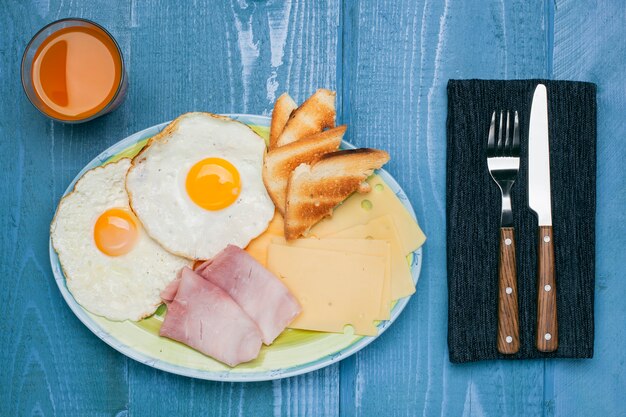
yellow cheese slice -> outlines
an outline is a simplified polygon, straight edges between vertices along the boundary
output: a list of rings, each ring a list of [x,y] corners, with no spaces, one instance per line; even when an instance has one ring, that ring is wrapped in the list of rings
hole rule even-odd
[[[374,219],[387,214],[391,216],[398,232],[403,255],[408,255],[422,245],[426,238],[417,223],[388,185],[377,175],[373,175],[367,181],[371,187],[371,192],[363,194],[354,193],[333,211],[333,215],[323,220],[312,228],[310,234],[317,237],[327,236],[359,224],[365,224]]]
[[[385,240],[389,242],[391,250],[391,298],[394,300],[411,295],[415,292],[415,287],[408,262],[402,248],[400,237],[395,225],[390,215],[385,215],[370,221],[364,225],[358,225],[325,237],[340,238],[363,239],[376,239]]]
[[[352,325],[356,334],[372,336],[377,334],[378,330],[374,323],[379,312],[385,269],[385,258],[378,256],[373,256],[344,252],[285,246],[271,243],[268,248],[268,268],[286,285],[302,306],[302,313],[288,326],[292,328],[319,331],[343,333],[345,325]]]
[[[376,319],[381,320],[388,320],[390,317],[391,305],[391,251],[390,244],[384,240],[362,239],[334,239],[330,238],[318,239],[314,238],[304,239],[299,239],[292,242],[288,242],[283,238],[273,238],[272,243],[294,247],[355,253],[372,256],[377,256],[385,258],[385,272],[383,286],[381,293],[381,307]]]

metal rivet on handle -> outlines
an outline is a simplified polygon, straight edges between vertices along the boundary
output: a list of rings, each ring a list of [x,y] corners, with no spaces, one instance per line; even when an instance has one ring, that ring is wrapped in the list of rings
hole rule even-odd
[[[507,246],[512,244],[512,240],[510,238],[506,238],[505,241],[505,243]]]
[[[551,291],[551,286],[548,284],[544,286],[544,290],[547,292]]]
[[[507,336],[506,338],[506,342],[510,344],[511,342],[512,344],[512,340],[513,340],[511,336]]]
[[[545,243],[546,243],[550,242],[550,238],[547,234],[543,239]]]
[[[552,337],[550,333],[546,333],[544,337],[547,340],[551,340]]]
[[[513,290],[511,287],[507,287],[505,290],[507,294],[512,294]]]

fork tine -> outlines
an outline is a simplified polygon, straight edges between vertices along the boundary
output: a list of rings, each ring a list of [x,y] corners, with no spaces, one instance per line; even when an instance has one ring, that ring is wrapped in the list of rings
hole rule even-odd
[[[503,148],[503,143],[502,139],[503,133],[503,113],[504,113],[501,109],[500,113],[499,122],[498,135],[497,150],[498,154],[500,154]]]
[[[511,134],[510,117],[510,113],[508,110],[506,113],[506,130],[504,148],[504,155],[506,155],[510,154],[511,150],[511,141],[512,143]]]
[[[513,136],[512,151],[515,156],[519,155],[520,151],[520,146],[519,125],[519,120],[518,113],[516,110],[514,113],[514,123]]]
[[[488,137],[487,155],[491,157],[494,153],[495,147],[495,118],[496,114],[495,110],[492,114],[490,127]]]

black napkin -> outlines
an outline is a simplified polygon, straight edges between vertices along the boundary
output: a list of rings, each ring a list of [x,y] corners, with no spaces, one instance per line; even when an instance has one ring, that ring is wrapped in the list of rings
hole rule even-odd
[[[489,359],[563,358],[589,358],[593,356],[594,325],[595,201],[596,151],[596,86],[592,83],[542,80],[449,80],[448,87],[447,151],[447,252],[449,305],[448,340],[450,361],[456,363]],[[536,326],[537,219],[528,207],[527,183],[528,131],[532,96],[536,85],[541,82],[547,86],[549,114],[553,231],[554,235],[559,345],[557,352],[540,353],[534,346]],[[520,118],[521,148],[520,170],[512,192],[516,245],[519,303],[520,349],[516,355],[502,355],[497,350],[497,312],[499,229],[501,196],[498,188],[489,175],[486,157],[487,136],[492,112],[499,109],[518,110]]]

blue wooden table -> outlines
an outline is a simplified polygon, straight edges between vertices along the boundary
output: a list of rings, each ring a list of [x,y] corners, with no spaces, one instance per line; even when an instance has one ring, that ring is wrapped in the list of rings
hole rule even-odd
[[[626,416],[626,281],[624,264],[626,100],[626,1],[563,0],[501,1],[445,0],[209,1],[3,0],[0,9],[0,170],[0,291],[0,416],[333,416]],[[48,258],[48,227],[61,194],[78,171],[103,149],[134,132],[192,110],[231,113],[269,114],[275,98],[285,90],[300,102],[319,86],[337,89],[339,120],[349,125],[347,139],[357,145],[388,149],[393,157],[387,168],[406,190],[429,239],[424,250],[424,264],[417,292],[398,321],[380,338],[350,359],[307,375],[265,383],[215,383],[168,374],[128,359],[103,343],[76,319],[61,297],[52,275]],[[595,357],[591,360],[494,361],[462,365],[449,364],[446,342],[447,308],[445,241],[445,155],[446,83],[449,78],[553,78],[591,81],[598,84],[598,178]],[[122,45],[131,85],[125,103],[114,113],[83,125],[68,126],[46,120],[28,103],[19,82],[19,64],[24,47],[33,34],[47,22],[69,16],[92,19],[107,27]]]

